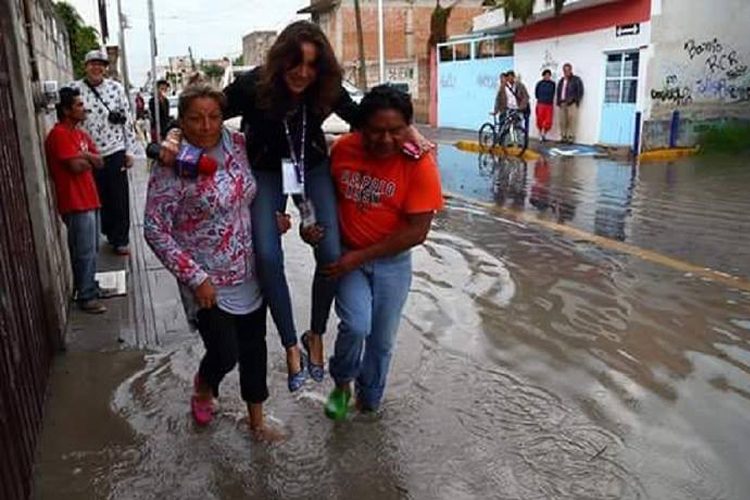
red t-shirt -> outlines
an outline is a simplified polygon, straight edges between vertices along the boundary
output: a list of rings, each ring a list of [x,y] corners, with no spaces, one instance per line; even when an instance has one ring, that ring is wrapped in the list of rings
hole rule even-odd
[[[91,170],[78,173],[74,173],[66,167],[65,162],[78,156],[83,152],[99,154],[90,136],[84,131],[78,128],[72,128],[61,123],[57,123],[50,132],[45,143],[46,156],[55,188],[59,213],[64,214],[91,210],[100,208],[100,202],[94,178]]]
[[[335,143],[331,155],[332,172],[338,197],[340,226],[344,243],[349,248],[358,249],[370,246],[395,232],[405,225],[406,215],[438,211],[444,206],[438,170],[433,154],[428,154],[417,160],[412,159],[405,155],[399,154],[383,159],[370,158],[364,150],[360,133],[347,134]]]

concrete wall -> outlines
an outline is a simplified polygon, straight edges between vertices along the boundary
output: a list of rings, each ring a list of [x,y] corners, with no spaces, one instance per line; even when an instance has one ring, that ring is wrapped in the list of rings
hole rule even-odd
[[[722,118],[739,118],[750,119],[750,36],[747,31],[750,20],[750,2],[746,0],[718,0],[711,2],[696,0],[660,0],[660,13],[652,18],[653,30],[652,40],[654,56],[648,69],[648,95],[651,106],[647,118],[658,120],[668,119],[673,110],[678,110],[684,118],[698,121]]]
[[[8,58],[11,70],[10,78],[12,83],[16,125],[22,156],[25,185],[34,234],[35,250],[39,267],[42,289],[51,329],[60,342],[63,336],[71,290],[71,280],[65,228],[57,214],[53,191],[44,156],[43,142],[47,132],[55,120],[54,111],[34,105],[40,89],[38,80],[57,80],[61,85],[72,80],[72,72],[65,28],[55,15],[49,0],[32,0],[30,10],[33,44],[31,52],[38,70],[38,77],[34,75],[32,61],[29,54],[29,38],[23,22],[24,18],[20,2],[13,0],[0,0],[0,12],[9,13],[0,17],[4,36],[8,37]]]
[[[533,96],[534,87],[544,69],[551,69],[556,82],[562,75],[562,66],[566,63],[571,63],[575,73],[583,80],[585,93],[580,107],[576,141],[586,144],[594,144],[599,142],[601,127],[601,117],[604,92],[606,53],[635,49],[648,45],[651,31],[649,23],[641,23],[640,35],[617,37],[614,27],[578,34],[526,42],[517,42],[514,46],[514,61],[515,71],[527,87],[532,97],[532,110],[535,103]],[[641,76],[636,107],[641,110],[645,103],[646,91]],[[554,124],[550,138],[555,139],[559,138],[559,114],[555,113]],[[538,137],[533,111],[530,131],[531,137]],[[640,74],[643,75],[646,65],[643,51],[641,51]]]

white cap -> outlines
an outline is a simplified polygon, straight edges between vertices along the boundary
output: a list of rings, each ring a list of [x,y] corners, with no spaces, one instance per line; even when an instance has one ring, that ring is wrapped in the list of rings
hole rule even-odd
[[[85,64],[94,61],[98,61],[103,62],[108,65],[109,64],[109,60],[108,56],[105,51],[100,49],[96,49],[90,51],[86,53],[84,61]]]

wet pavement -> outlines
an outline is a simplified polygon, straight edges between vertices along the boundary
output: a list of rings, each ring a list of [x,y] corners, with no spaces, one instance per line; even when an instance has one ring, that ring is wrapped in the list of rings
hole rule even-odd
[[[270,415],[291,434],[287,443],[270,447],[252,443],[245,430],[236,372],[224,383],[219,416],[209,429],[195,429],[188,415],[190,380],[203,350],[196,335],[186,330],[171,279],[143,246],[130,262],[132,294],[123,304],[120,319],[102,328],[80,327],[69,350],[55,365],[36,481],[36,498],[192,498],[523,499],[562,498],[744,499],[750,486],[750,292],[687,273],[667,258],[664,265],[550,228],[565,226],[743,278],[750,278],[750,210],[748,158],[692,158],[669,164],[631,165],[589,158],[559,158],[527,164],[480,157],[441,146],[439,156],[445,189],[458,195],[438,218],[427,244],[415,251],[415,277],[402,325],[383,412],[376,418],[359,417],[336,425],[324,418],[321,405],[331,385],[311,383],[297,396],[285,390],[285,364],[274,328],[269,328]],[[292,234],[286,238],[287,265],[300,327],[308,322],[311,252]],[[142,202],[142,174],[134,198]],[[325,337],[329,353],[335,335]]]

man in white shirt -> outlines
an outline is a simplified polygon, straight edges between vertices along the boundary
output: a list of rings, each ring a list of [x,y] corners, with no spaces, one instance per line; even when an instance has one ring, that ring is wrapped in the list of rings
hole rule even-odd
[[[88,114],[82,126],[92,138],[104,160],[104,167],[95,173],[98,192],[102,203],[101,212],[101,229],[117,255],[129,255],[129,241],[130,219],[128,170],[133,164],[134,156],[141,156],[141,147],[136,139],[128,97],[122,84],[104,77],[109,63],[106,52],[99,50],[92,50],[85,55],[85,66],[86,76],[81,80],[73,82],[70,86],[79,90]]]

